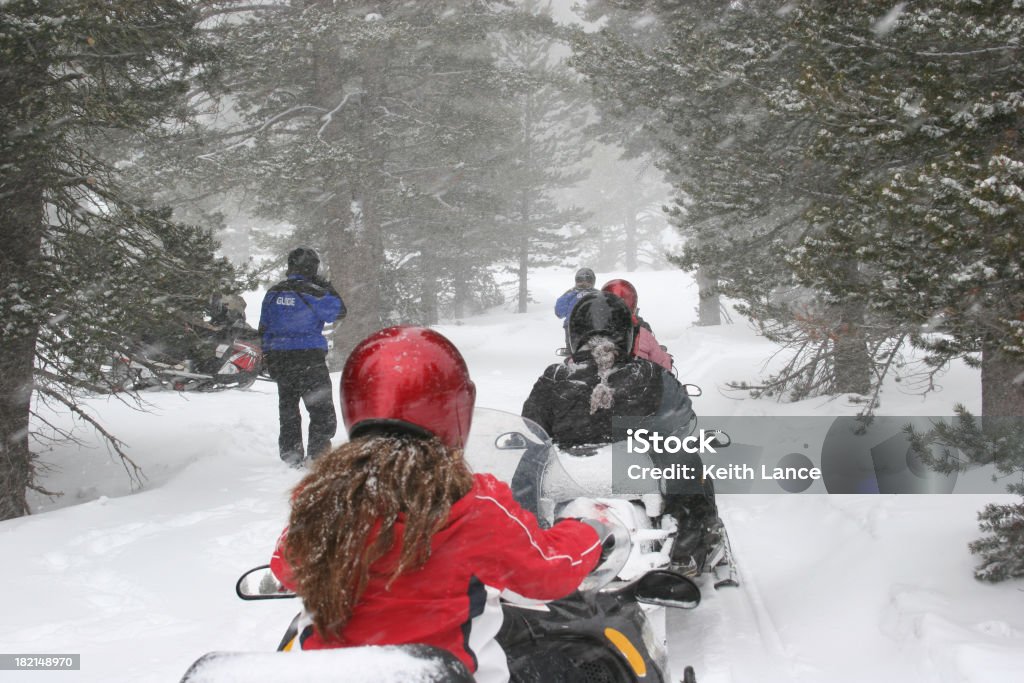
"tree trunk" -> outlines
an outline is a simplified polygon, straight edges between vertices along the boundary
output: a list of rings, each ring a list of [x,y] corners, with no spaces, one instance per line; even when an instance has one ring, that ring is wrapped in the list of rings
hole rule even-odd
[[[519,254],[518,281],[519,288],[518,291],[518,313],[527,313],[528,289],[527,283],[528,272],[529,240],[525,235],[520,239]]]
[[[981,378],[982,384],[982,416],[1003,416],[1024,417],[1024,360],[1001,352],[997,346],[983,346],[982,353]]]
[[[863,330],[864,320],[864,305],[856,298],[848,300],[834,308],[834,312],[838,314],[839,322],[834,335],[834,362],[835,392],[840,394],[845,393],[868,394],[871,389],[871,360]],[[852,259],[844,266],[840,266],[844,271],[847,292],[858,292],[860,278],[859,263]]]
[[[638,251],[635,216],[636,212],[632,207],[628,207],[625,213],[625,265],[627,272],[634,272],[638,264]]]
[[[836,393],[845,393],[868,394],[871,388],[871,361],[862,329],[863,319],[863,309],[858,305],[853,305],[844,309],[840,324],[834,340],[835,386]]]
[[[423,269],[421,276],[421,305],[422,325],[435,325],[439,322],[438,305],[438,282],[436,276],[431,272],[435,264],[435,255],[424,249],[421,255],[421,262]]]
[[[0,440],[0,520],[15,518],[29,513],[26,497],[26,491],[32,480],[31,453],[29,449],[29,433],[30,401],[33,385],[33,368],[35,353],[35,335],[27,335],[11,343],[5,341],[3,354],[0,354]]]
[[[30,419],[30,403],[32,394],[37,329],[33,321],[20,325],[14,320],[5,320],[0,332],[0,418],[0,521],[29,514],[26,492],[33,479],[32,455],[29,447]],[[18,188],[6,197],[0,205],[0,224],[4,237],[4,245],[0,259],[0,292],[19,292],[31,298],[30,284],[39,277],[33,272],[41,250],[42,230],[42,194],[37,188]]]
[[[698,287],[699,300],[698,305],[698,319],[697,324],[701,326],[721,325],[721,307],[720,298],[715,290],[716,280],[708,272],[704,266],[700,266],[696,272],[695,277]]]
[[[529,198],[524,192],[521,197],[520,215],[523,225],[522,236],[519,243],[518,292],[518,313],[526,313],[528,301],[528,275],[530,240],[529,236],[530,226],[530,205]]]
[[[332,273],[348,310],[346,318],[335,327],[332,337],[333,347],[329,360],[331,369],[340,369],[353,348],[364,339],[381,328],[384,309],[380,284],[385,258],[377,207],[380,176],[388,150],[374,134],[377,105],[386,93],[387,49],[378,49],[366,56],[358,82],[359,98],[349,106],[359,107],[358,126],[343,132],[336,126],[334,135],[357,135],[364,153],[363,162],[344,169],[344,176],[337,179],[334,187],[324,187],[325,192],[336,192],[339,199],[332,203],[338,213],[338,230],[327,234],[335,234],[339,237],[330,241]],[[317,85],[319,101],[335,106],[348,87],[356,91],[356,86],[347,81],[353,76],[342,71],[334,61],[333,46],[322,47],[315,60],[318,65]]]
[[[356,199],[355,204],[361,207],[360,215],[351,215],[349,228],[340,233],[339,238],[331,241],[331,265],[334,282],[346,305],[348,312],[346,318],[335,326],[332,338],[331,368],[340,369],[351,351],[360,341],[381,328],[382,300],[380,282],[383,260],[383,251],[379,244],[379,232],[372,199],[364,195],[362,199]]]
[[[465,280],[464,272],[460,268],[455,275],[455,279],[453,283],[453,291],[452,314],[453,318],[457,320],[465,317],[466,311],[466,304],[468,297],[468,285]]]

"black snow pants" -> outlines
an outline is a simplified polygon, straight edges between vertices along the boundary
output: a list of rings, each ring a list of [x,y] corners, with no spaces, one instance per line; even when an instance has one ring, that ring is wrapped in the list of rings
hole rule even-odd
[[[337,428],[332,385],[326,362],[326,352],[318,349],[266,352],[265,359],[269,373],[278,384],[280,430],[279,441],[280,458],[289,464],[297,465],[303,461],[304,454],[309,460],[318,457],[328,448]],[[308,443],[304,451],[301,425],[300,400],[304,403],[310,417]]]

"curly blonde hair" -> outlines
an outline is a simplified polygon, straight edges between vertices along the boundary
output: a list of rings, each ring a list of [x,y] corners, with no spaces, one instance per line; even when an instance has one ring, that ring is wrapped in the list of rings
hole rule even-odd
[[[360,438],[338,447],[317,459],[311,472],[297,485],[292,500],[289,528],[285,544],[285,556],[293,570],[298,592],[313,615],[315,626],[324,637],[338,637],[367,586],[373,564],[396,544],[394,527],[400,513],[405,515],[399,560],[389,579],[388,585],[405,571],[423,566],[430,555],[430,538],[446,524],[452,503],[468,493],[474,481],[460,450],[447,448],[438,439],[409,435],[380,434]]]

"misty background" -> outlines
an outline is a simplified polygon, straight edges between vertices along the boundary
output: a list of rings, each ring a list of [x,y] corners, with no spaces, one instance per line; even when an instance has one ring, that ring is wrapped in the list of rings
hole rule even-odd
[[[696,310],[696,325],[750,324],[779,351],[771,371],[721,381],[748,397],[787,401],[843,395],[867,418],[878,408],[887,379],[925,395],[940,388],[949,363],[962,361],[979,370],[982,416],[1024,416],[1024,158],[1021,137],[1024,120],[1024,4],[1018,1],[854,2],[594,0],[590,2],[262,0],[5,0],[0,3],[0,448],[0,520],[28,513],[26,491],[41,492],[37,453],[74,435],[47,423],[39,405],[59,406],[95,428],[123,458],[122,443],[84,398],[113,392],[109,361],[207,311],[211,294],[253,291],[282,277],[284,255],[298,244],[314,247],[350,311],[332,333],[331,368],[338,369],[355,343],[386,324],[457,322],[498,306],[523,313],[531,308],[531,271],[551,267],[590,267],[600,272],[682,268],[694,274],[700,295],[677,305]],[[1007,456],[1009,472],[1024,467],[1020,436],[981,432],[940,435],[954,447],[986,442],[969,457]]]

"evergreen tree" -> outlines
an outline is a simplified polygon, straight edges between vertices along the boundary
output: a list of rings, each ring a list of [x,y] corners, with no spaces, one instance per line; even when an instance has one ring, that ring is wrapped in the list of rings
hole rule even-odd
[[[929,433],[919,433],[908,427],[909,440],[914,453],[921,462],[934,470],[947,474],[965,470],[974,465],[994,464],[998,477],[1013,478],[1007,488],[1009,492],[1024,497],[1024,420],[1012,417],[988,417],[978,420],[962,406],[956,406],[957,419],[950,424],[939,422]],[[1024,501],[1010,504],[989,504],[978,514],[979,526],[987,535],[969,544],[970,551],[980,557],[981,562],[975,569],[975,577],[983,581],[997,582],[1012,578],[1024,577]]]
[[[938,369],[956,357],[981,368],[983,416],[1024,415],[1024,346],[1020,344],[1024,306],[1024,232],[1021,228],[1024,205],[1024,146],[1020,140],[1024,115],[1023,4],[948,0],[924,7],[913,4],[888,9],[886,3],[869,3],[875,17],[868,30],[848,31],[834,39],[838,45],[864,45],[855,51],[870,54],[874,72],[851,77],[842,73],[850,95],[842,98],[829,89],[830,112],[851,119],[853,112],[872,111],[870,120],[861,113],[861,127],[848,127],[842,140],[827,138],[829,148],[866,149],[873,160],[859,175],[855,206],[843,219],[846,224],[858,224],[863,256],[873,276],[865,283],[868,304],[909,328],[911,341],[928,352],[927,364]],[[826,74],[817,74],[812,82],[819,89]]]
[[[904,340],[927,349],[928,379],[954,357],[982,367],[983,413],[1024,415],[1024,393],[1012,382],[1024,367],[1012,341],[1024,291],[1019,261],[1019,180],[1012,171],[1020,149],[1017,133],[1021,112],[1020,34],[1022,9],[997,2],[980,3],[949,0],[928,5],[876,2],[804,4],[790,12],[780,31],[800,65],[801,78],[779,85],[779,94],[812,122],[816,140],[808,149],[831,182],[829,197],[811,198],[805,217],[812,227],[786,260],[801,284],[823,294],[827,303],[840,302],[882,335],[872,352],[878,363],[873,381],[876,392]]]
[[[518,312],[526,312],[529,300],[528,275],[530,267],[552,265],[563,262],[577,253],[577,248],[567,239],[566,228],[580,222],[586,214],[578,208],[562,208],[558,192],[574,185],[587,175],[581,164],[590,152],[584,133],[584,126],[590,114],[578,76],[556,54],[564,45],[560,33],[541,3],[526,2],[524,9],[530,19],[497,35],[499,65],[516,77],[517,85],[511,96],[508,129],[511,134],[501,172],[508,204],[506,214],[513,238],[518,282]]]
[[[927,5],[881,2],[785,4],[748,1],[713,3],[617,2],[615,11],[658,23],[662,40],[647,52],[616,34],[580,48],[580,59],[604,99],[635,102],[659,114],[657,138],[673,184],[681,190],[676,217],[689,241],[679,262],[687,267],[712,264],[723,291],[738,299],[767,336],[797,351],[782,372],[761,385],[760,392],[786,392],[795,399],[816,392],[873,392],[866,402],[873,409],[884,376],[902,363],[900,351],[907,341],[928,350],[929,376],[958,356],[982,367],[984,413],[1022,415],[1019,313],[1021,309],[1020,231],[1021,7],[1016,4],[948,0]]]
[[[104,389],[103,365],[147,331],[164,323],[173,312],[201,307],[210,293],[230,283],[231,268],[213,256],[214,243],[203,231],[171,221],[167,210],[142,206],[110,150],[123,148],[127,138],[157,131],[157,126],[188,115],[183,100],[191,80],[205,77],[212,55],[196,27],[198,16],[186,3],[170,0],[140,0],[98,3],[90,0],[11,0],[0,5],[0,92],[0,225],[4,246],[0,253],[0,424],[0,520],[28,513],[25,490],[38,487],[30,439],[47,440],[45,417],[33,420],[33,401],[54,401],[99,428],[124,459],[119,442],[78,402],[82,392]]]
[[[626,159],[622,147],[596,144],[588,163],[589,177],[566,193],[576,205],[585,207],[590,214],[586,221],[587,227],[574,237],[581,250],[580,264],[591,264],[598,273],[621,268],[631,272],[641,265],[667,265],[663,243],[663,231],[669,226],[662,208],[670,194],[670,188],[652,162],[650,154]]]
[[[633,144],[649,144],[676,192],[670,215],[687,241],[676,263],[699,272],[701,324],[718,322],[718,292],[742,301],[741,310],[757,323],[764,335],[794,350],[788,365],[758,388],[759,392],[800,398],[813,393],[864,392],[869,388],[867,345],[862,311],[854,300],[825,301],[822,293],[803,287],[785,259],[809,230],[803,214],[815,197],[832,194],[832,175],[809,154],[815,130],[787,93],[786,83],[800,74],[800,63],[779,27],[788,19],[773,2],[636,2],[597,3],[590,11],[608,16],[607,27],[597,35],[581,34],[576,45],[577,63],[591,80],[607,114],[640,118],[647,132]]]
[[[265,11],[252,7],[222,27],[233,56],[228,69],[234,92],[230,101],[243,120],[232,141],[225,141],[205,157],[223,166],[238,184],[256,187],[260,214],[295,225],[290,243],[307,242],[323,253],[333,279],[349,306],[350,314],[334,335],[335,358],[340,359],[359,340],[388,321],[435,322],[442,306],[465,307],[483,274],[480,268],[509,255],[508,236],[499,237],[513,214],[504,199],[502,169],[510,164],[511,110],[522,81],[517,73],[498,68],[492,49],[494,37],[530,18],[504,2],[434,3],[383,2],[368,9],[363,3],[299,0]]]

